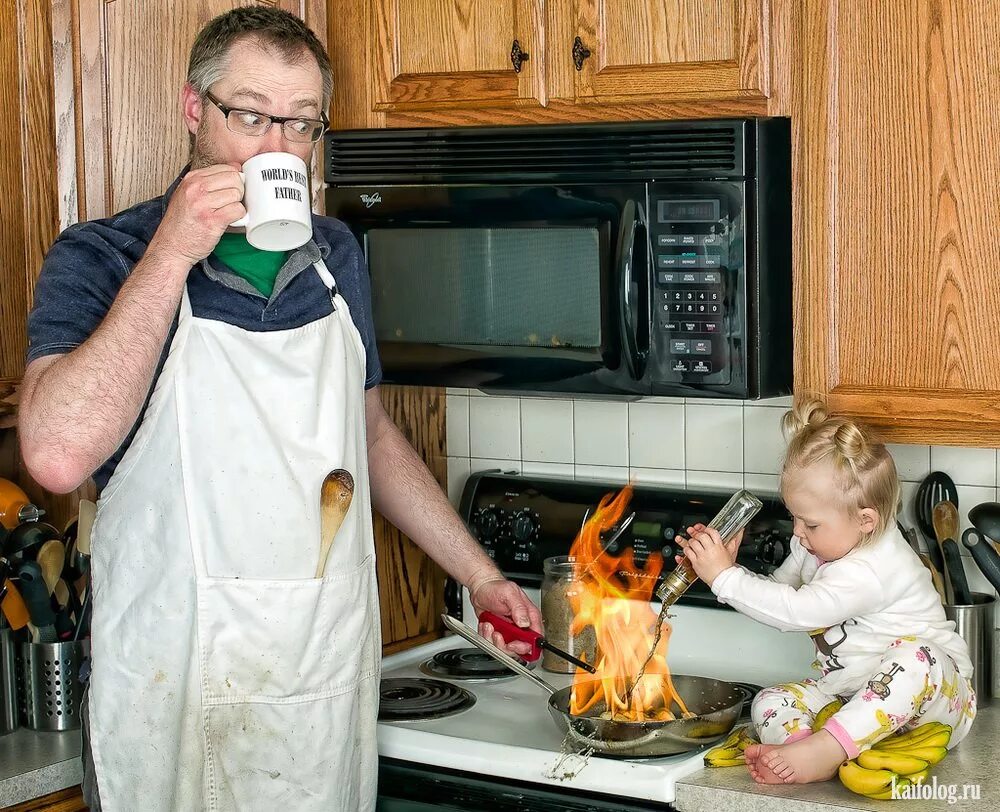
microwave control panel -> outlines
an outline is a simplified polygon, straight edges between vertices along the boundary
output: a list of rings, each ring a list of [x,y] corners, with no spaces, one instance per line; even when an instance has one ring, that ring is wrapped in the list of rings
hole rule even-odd
[[[729,384],[731,375],[729,337],[733,297],[726,280],[732,265],[730,254],[731,236],[729,202],[723,195],[653,197],[650,214],[650,237],[654,266],[652,341],[665,361],[663,370],[680,382]]]

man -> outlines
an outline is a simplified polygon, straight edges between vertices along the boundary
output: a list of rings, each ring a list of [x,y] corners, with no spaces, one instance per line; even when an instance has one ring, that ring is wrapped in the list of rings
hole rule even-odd
[[[341,222],[315,216],[312,241],[287,255],[258,251],[226,228],[245,214],[239,166],[255,154],[283,150],[308,161],[324,130],[331,86],[329,61],[312,32],[293,16],[269,7],[238,8],[213,20],[198,34],[181,97],[185,124],[192,136],[191,165],[164,195],[104,220],[74,226],[61,235],[46,257],[29,322],[29,354],[20,409],[21,450],[30,472],[48,489],[67,493],[93,473],[101,492],[93,539],[92,673],[84,715],[90,752],[84,791],[94,809],[371,809],[374,803],[380,638],[370,508],[376,507],[471,591],[473,604],[539,629],[539,615],[520,589],[504,579],[468,533],[419,458],[385,414],[377,390],[381,373],[372,332],[367,277],[357,244]],[[331,548],[323,578],[315,578],[320,546],[319,493],[324,476],[337,467],[350,471],[356,484],[351,506]]]

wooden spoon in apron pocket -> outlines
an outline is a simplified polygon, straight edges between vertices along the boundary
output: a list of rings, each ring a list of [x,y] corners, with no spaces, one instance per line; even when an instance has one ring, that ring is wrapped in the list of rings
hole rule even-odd
[[[344,469],[336,469],[327,475],[322,484],[321,491],[321,545],[315,578],[323,578],[327,560],[334,538],[343,522],[352,502],[354,487],[354,481],[352,475]]]

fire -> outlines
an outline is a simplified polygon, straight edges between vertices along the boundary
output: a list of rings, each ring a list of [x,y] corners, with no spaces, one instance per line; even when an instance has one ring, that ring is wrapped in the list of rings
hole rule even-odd
[[[570,634],[579,634],[588,626],[594,626],[597,644],[597,673],[593,675],[577,669],[570,701],[570,714],[584,716],[600,716],[622,721],[666,721],[676,718],[670,707],[675,703],[683,716],[689,715],[686,707],[674,689],[667,663],[670,627],[665,623],[659,642],[629,700],[629,691],[653,647],[657,617],[649,602],[664,563],[661,554],[651,554],[642,568],[636,565],[631,546],[620,557],[604,553],[601,534],[617,525],[630,501],[633,489],[629,484],[616,495],[607,494],[573,543],[570,554],[575,557],[581,578],[581,588],[572,601],[574,618]]]

